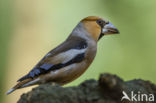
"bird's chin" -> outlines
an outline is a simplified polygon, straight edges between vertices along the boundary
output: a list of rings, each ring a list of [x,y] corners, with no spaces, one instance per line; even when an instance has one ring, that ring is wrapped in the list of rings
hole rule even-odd
[[[99,40],[104,36],[104,35],[105,34],[101,33],[98,39]]]

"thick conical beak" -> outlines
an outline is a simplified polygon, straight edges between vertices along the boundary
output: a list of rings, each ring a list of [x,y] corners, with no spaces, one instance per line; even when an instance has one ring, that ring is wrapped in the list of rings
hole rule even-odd
[[[111,34],[119,34],[119,33],[118,29],[111,23],[109,22],[103,27],[102,32],[104,35]]]

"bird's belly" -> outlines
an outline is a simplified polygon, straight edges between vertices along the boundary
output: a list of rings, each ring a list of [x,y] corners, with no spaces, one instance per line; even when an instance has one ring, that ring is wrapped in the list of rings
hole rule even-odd
[[[72,81],[79,77],[82,73],[83,74],[90,64],[86,63],[86,61],[82,61],[84,62],[76,63],[75,63],[71,65],[65,67],[58,70],[52,71],[49,73],[47,77],[50,79],[47,79],[49,83],[50,82],[54,82],[58,84],[63,85]]]

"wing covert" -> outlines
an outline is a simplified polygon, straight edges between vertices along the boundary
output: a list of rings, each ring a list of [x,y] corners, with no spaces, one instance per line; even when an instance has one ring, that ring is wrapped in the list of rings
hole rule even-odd
[[[87,47],[87,43],[83,40],[73,41],[75,42],[73,42],[69,40],[67,43],[67,41],[62,44],[48,53],[32,70],[26,75],[18,80],[18,81],[22,81],[28,78],[32,78],[36,77],[41,74],[44,74],[50,71],[60,69],[63,67],[67,66],[71,64],[81,62],[85,57],[85,52]]]

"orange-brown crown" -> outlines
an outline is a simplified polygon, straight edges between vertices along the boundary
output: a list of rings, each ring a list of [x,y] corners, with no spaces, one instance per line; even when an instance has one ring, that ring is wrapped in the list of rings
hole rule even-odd
[[[81,20],[81,22],[86,21],[92,21],[103,20],[103,18],[96,16],[89,16]]]
[[[88,17],[87,17],[81,20],[81,21],[83,24],[88,33],[92,36],[91,37],[97,41],[98,41],[98,39],[101,33],[101,28],[99,24],[98,25],[96,21],[99,20],[104,20],[102,18],[95,16],[90,16]]]

